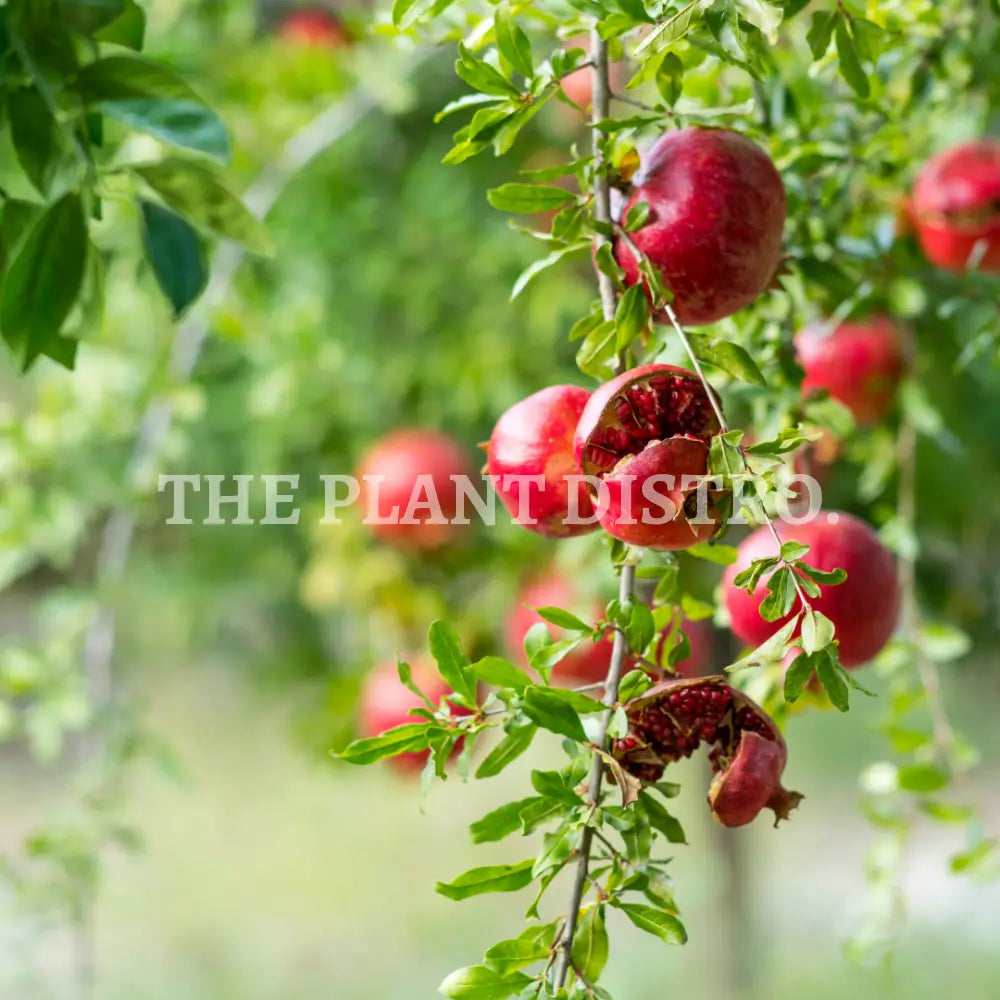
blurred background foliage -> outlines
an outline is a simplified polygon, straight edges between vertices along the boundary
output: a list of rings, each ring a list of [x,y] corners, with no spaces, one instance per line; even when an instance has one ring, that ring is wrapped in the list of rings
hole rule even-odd
[[[432,997],[441,973],[469,956],[499,913],[495,900],[456,907],[429,891],[467,849],[461,829],[499,794],[449,781],[420,816],[415,789],[388,775],[347,774],[325,755],[351,733],[359,680],[372,664],[421,647],[428,621],[446,616],[476,652],[493,651],[519,583],[554,561],[598,592],[608,581],[603,544],[594,536],[555,545],[513,527],[472,525],[447,549],[414,555],[375,544],[356,520],[322,527],[320,474],[350,472],[368,444],[402,424],[444,429],[464,443],[474,471],[497,414],[525,395],[553,382],[584,383],[565,335],[595,295],[587,261],[543,274],[511,305],[510,286],[540,249],[487,205],[484,191],[525,170],[561,162],[567,142],[588,140],[575,112],[554,102],[536,119],[511,157],[441,167],[451,130],[431,117],[460,90],[445,52],[412,68],[412,54],[380,45],[311,45],[274,38],[288,5],[230,0],[156,0],[147,4],[151,52],[183,72],[232,130],[235,178],[248,186],[315,114],[362,89],[378,107],[290,182],[268,219],[276,257],[246,262],[212,324],[194,379],[174,385],[164,373],[176,327],[140,257],[134,217],[112,211],[99,229],[102,248],[112,251],[104,322],[88,338],[73,374],[44,361],[25,379],[0,361],[0,539],[2,844],[11,860],[0,894],[0,997],[64,997],[73,969],[97,950],[98,998]],[[975,653],[944,666],[947,700],[991,760],[999,748],[989,713],[997,702],[998,524],[994,508],[1000,416],[996,281],[933,271],[909,239],[892,240],[902,193],[931,151],[998,128],[997,27],[974,5],[909,3],[885,5],[913,43],[871,80],[877,97],[863,116],[830,99],[830,67],[803,62],[804,32],[789,31],[795,49],[773,53],[775,75],[757,91],[746,77],[720,73],[714,57],[685,49],[686,96],[707,106],[759,105],[723,116],[768,145],[789,182],[792,268],[781,295],[718,325],[722,334],[750,346],[776,391],[766,397],[721,380],[734,421],[775,426],[798,404],[790,333],[814,316],[886,307],[912,326],[918,362],[903,405],[919,427],[920,584],[930,617],[952,620],[975,640]],[[955,843],[935,832],[901,882],[913,891],[914,927],[899,955],[896,981],[846,967],[837,948],[858,917],[865,832],[853,810],[855,774],[882,751],[872,734],[882,706],[859,698],[847,719],[820,713],[791,721],[793,780],[811,790],[807,807],[776,841],[763,829],[750,838],[753,926],[727,952],[753,969],[747,996],[985,995],[996,978],[996,888],[943,887],[936,872]],[[123,476],[145,405],[166,391],[177,415],[156,472],[300,474],[303,515],[297,527],[168,526],[169,498]],[[722,991],[713,941],[725,940],[727,887],[694,794],[681,805],[692,843],[678,877],[693,945],[684,955],[626,944],[608,981],[634,1000],[652,1000],[669,990]],[[851,434],[829,481],[824,505],[854,510],[891,529],[896,439],[886,427]],[[98,600],[120,608],[115,670],[119,702],[97,719],[79,666],[81,643]],[[124,581],[101,594],[94,587],[97,537],[110,509],[123,501],[139,504],[140,529]],[[141,833],[147,856],[109,855],[95,909],[83,912],[97,882],[97,847],[113,840],[131,848]],[[86,732],[103,725],[114,735],[109,759],[87,767]],[[124,791],[119,764],[136,757],[153,760]],[[0,185],[15,167],[7,139],[0,140]],[[361,7],[341,12],[357,32],[370,15]],[[698,567],[699,590],[709,597],[715,572]],[[995,779],[982,785],[995,820]]]

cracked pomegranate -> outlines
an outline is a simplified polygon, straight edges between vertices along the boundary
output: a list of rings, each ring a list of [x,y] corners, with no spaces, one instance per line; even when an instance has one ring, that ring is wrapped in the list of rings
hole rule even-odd
[[[579,476],[573,453],[573,434],[590,395],[588,390],[573,385],[558,385],[541,390],[514,405],[501,416],[494,429],[489,442],[487,468],[490,475],[495,476],[494,487],[505,508],[523,526],[547,537],[558,538],[593,532],[598,527],[593,519],[594,509],[583,481],[567,482],[567,476]],[[542,486],[515,477],[543,476]]]
[[[438,547],[452,540],[459,526],[451,523],[458,511],[458,486],[454,479],[467,476],[468,466],[463,448],[448,436],[431,430],[408,428],[391,433],[379,440],[362,456],[357,472],[361,490],[360,499],[368,530],[379,540],[406,548],[426,550]]]
[[[825,390],[849,409],[859,424],[873,424],[879,422],[890,409],[903,369],[903,359],[899,330],[888,317],[873,317],[866,320],[842,323],[830,331],[824,323],[811,324],[795,335],[795,345],[798,359],[806,374],[801,387],[804,394],[817,390]]]
[[[721,676],[701,679],[664,681],[626,706],[629,724],[627,735],[612,743],[612,754],[626,770],[645,782],[658,782],[668,764],[690,756],[703,743],[710,744],[709,758],[714,774],[708,797],[714,817],[726,827],[746,825],[765,807],[774,810],[777,822],[788,817],[803,796],[784,789],[780,782],[787,758],[787,745],[772,719],[744,693],[730,686]]]
[[[989,139],[955,146],[933,157],[925,164],[915,184],[912,199],[913,221],[924,253],[931,262],[947,270],[965,271],[974,256],[982,253],[977,268],[985,272],[1000,273],[1000,143]]]
[[[782,180],[767,154],[744,136],[728,130],[690,127],[665,134],[647,153],[621,218],[634,205],[644,201],[650,208],[647,222],[627,239],[661,272],[665,285],[673,292],[673,309],[681,322],[695,325],[712,323],[745,308],[770,285],[780,262],[787,200]],[[618,237],[613,249],[630,285],[640,279],[636,257],[626,238]]]
[[[871,527],[848,513],[820,511],[813,521],[785,529],[784,540],[794,539],[810,547],[803,560],[822,571],[845,570],[848,578],[839,585],[821,585],[821,596],[810,600],[811,606],[828,617],[835,625],[841,661],[845,667],[856,667],[868,662],[883,648],[895,629],[899,606],[899,594],[894,560]],[[746,644],[756,647],[780,629],[788,619],[769,622],[760,617],[758,608],[766,595],[766,574],[752,595],[733,585],[733,578],[755,560],[777,555],[777,544],[767,528],[759,528],[739,545],[737,562],[727,568],[722,583],[723,596],[731,619],[731,630]],[[801,609],[797,598],[792,614]]]
[[[599,480],[595,504],[601,526],[614,537],[631,544],[665,550],[686,549],[713,536],[721,517],[706,486],[702,491],[705,509],[699,512],[699,484],[694,480],[707,474],[710,438],[721,430],[708,395],[698,376],[684,368],[652,363],[630,370],[595,390],[585,408],[576,431],[574,449],[582,472]]]

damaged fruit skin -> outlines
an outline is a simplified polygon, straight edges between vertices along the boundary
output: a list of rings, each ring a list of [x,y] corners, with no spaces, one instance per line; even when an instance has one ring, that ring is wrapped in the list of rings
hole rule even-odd
[[[564,538],[588,533],[597,529],[597,524],[592,520],[593,506],[584,482],[568,483],[566,477],[579,474],[573,455],[573,435],[580,417],[590,397],[589,390],[573,385],[557,385],[541,390],[522,400],[504,412],[494,428],[488,447],[487,472],[495,478],[494,487],[505,508],[516,518],[521,502],[521,490],[526,497],[527,518],[521,526],[550,538]],[[507,477],[544,475],[545,483],[541,490],[528,482],[516,489]],[[590,523],[567,523],[571,487],[575,493],[577,519]]]
[[[721,430],[710,399],[698,375],[685,369],[665,364],[648,364],[626,372],[595,390],[583,412],[575,433],[574,450],[582,474],[601,479],[595,505],[601,526],[612,536],[630,544],[664,550],[683,550],[708,539],[716,532],[721,517],[709,492],[704,500],[705,511],[698,511],[699,498],[697,484],[684,478],[707,476],[710,438]]]
[[[809,565],[824,571],[845,570],[848,578],[838,585],[821,585],[821,596],[810,600],[811,607],[827,616],[835,626],[841,662],[845,668],[858,667],[875,657],[890,638],[896,626],[899,608],[899,594],[895,564],[892,556],[869,525],[849,513],[823,510],[811,522],[786,528],[783,540],[795,540],[810,547],[803,559]],[[766,573],[751,595],[732,584],[735,576],[757,559],[775,556],[777,546],[768,529],[764,527],[752,533],[738,546],[738,560],[727,568],[723,578],[722,591],[734,634],[747,645],[755,647],[767,640],[785,624],[787,617],[770,623],[759,616],[759,606],[767,594]],[[797,598],[791,614],[801,609]]]
[[[730,686],[722,676],[690,680],[667,680],[625,706],[630,726],[626,736],[612,743],[612,754],[624,769],[645,782],[657,782],[668,764],[689,756],[703,743],[711,744],[709,759],[715,774],[707,797],[715,819],[723,825],[733,827],[750,823],[764,807],[774,810],[777,821],[785,819],[803,797],[782,787],[781,778],[787,759],[787,746],[774,721],[743,692]]]
[[[914,186],[911,207],[914,224],[924,253],[931,262],[946,270],[961,272],[968,268],[970,259],[981,240],[985,245],[985,253],[978,265],[979,270],[990,273],[1000,272],[1000,144],[989,139],[957,145],[933,157],[925,164]]]
[[[876,316],[865,320],[841,323],[830,332],[823,323],[813,324],[802,329],[794,338],[797,358],[805,373],[801,390],[805,396],[815,390],[826,390],[830,396],[846,406],[859,424],[875,424],[883,419],[891,407],[904,367],[900,332],[888,317]]]
[[[636,204],[644,201],[650,208],[646,223],[628,237],[661,273],[665,285],[674,294],[673,308],[680,322],[693,325],[712,323],[749,306],[771,283],[781,260],[786,197],[782,180],[769,156],[747,138],[730,130],[692,127],[666,133],[647,153],[621,218]],[[630,286],[640,279],[635,253],[622,236],[614,244],[614,254]]]

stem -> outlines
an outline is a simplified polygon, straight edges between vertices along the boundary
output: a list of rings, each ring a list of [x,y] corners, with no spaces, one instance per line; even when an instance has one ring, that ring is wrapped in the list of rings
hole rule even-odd
[[[588,880],[588,871],[595,830],[588,824],[581,832],[574,879],[566,921],[559,943],[557,960],[553,983],[557,990],[564,986],[572,965],[572,946],[577,926],[580,908]],[[592,121],[594,125],[609,116],[610,92],[607,44],[594,26],[591,32],[590,46],[592,62]],[[605,684],[603,703],[609,708],[602,714],[596,741],[597,747],[604,749],[607,743],[607,731],[618,696],[619,684],[628,649],[626,637],[621,629],[615,629],[611,661]],[[594,165],[593,193],[595,221],[611,226],[610,186],[603,137],[598,128],[591,130]],[[610,277],[598,271],[598,281],[604,318],[610,321],[614,319],[617,306],[616,288]],[[604,764],[600,754],[593,753],[588,785],[588,800],[592,808],[599,804],[604,774]],[[624,603],[632,598],[635,590],[635,566],[627,562],[622,568],[619,590],[619,600]],[[597,233],[596,241],[597,248],[612,241],[608,233]],[[627,363],[624,351],[618,361],[618,369],[622,371]]]

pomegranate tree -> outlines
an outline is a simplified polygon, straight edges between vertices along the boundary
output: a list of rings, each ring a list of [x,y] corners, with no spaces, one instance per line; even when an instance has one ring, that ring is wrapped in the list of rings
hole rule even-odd
[[[723,129],[692,127],[666,133],[648,150],[621,218],[634,206],[644,202],[650,211],[644,226],[616,240],[614,254],[630,285],[638,281],[640,272],[631,242],[661,274],[664,283],[673,294],[673,308],[680,322],[695,325],[711,323],[744,309],[771,284],[781,259],[786,203],[784,185],[772,161],[763,150],[741,134]]]
[[[649,364],[624,373],[594,391],[582,414],[575,435],[575,452],[582,474],[597,478],[596,508],[601,526],[614,537],[631,544],[664,550],[686,549],[711,537],[719,526],[719,514],[705,484],[698,481],[708,473],[709,442],[721,429],[706,387],[692,371],[668,365]]]
[[[1000,143],[994,140],[981,140],[952,147],[931,158],[923,167],[914,186],[912,197],[912,212],[914,223],[923,251],[931,262],[947,270],[964,271],[972,262],[983,272],[1000,272]]]
[[[886,316],[877,316],[864,320],[840,323],[831,329],[828,324],[818,323],[806,327],[795,336],[795,344],[798,360],[805,372],[802,387],[803,393],[807,394],[814,390],[825,390],[849,409],[858,423],[873,424],[881,421],[892,405],[897,387],[903,371],[903,356],[900,333],[895,323]]]
[[[784,529],[785,536],[810,547],[804,560],[824,574],[844,569],[847,578],[836,586],[820,584],[821,595],[810,602],[812,608],[826,616],[835,625],[841,663],[848,668],[861,666],[878,654],[896,629],[899,605],[896,567],[892,556],[869,525],[848,513],[822,510],[811,522]],[[727,568],[722,585],[723,598],[730,617],[732,631],[747,645],[758,646],[777,632],[791,616],[803,609],[797,597],[791,613],[774,621],[766,621],[760,614],[760,607],[767,594],[765,585],[769,575],[765,573],[752,594],[733,584],[737,575],[750,567],[755,560],[775,557],[778,553],[774,538],[767,528],[758,528],[739,545],[737,563]]]
[[[596,530],[590,496],[578,473],[573,452],[573,439],[576,426],[590,396],[586,389],[570,385],[559,385],[540,390],[508,409],[497,422],[488,445],[487,471],[495,478],[494,487],[506,509],[527,528],[545,536],[557,538],[583,534]],[[522,477],[543,476],[542,487]],[[577,477],[576,483],[567,477]]]
[[[459,486],[455,479],[465,479],[469,468],[464,449],[449,436],[428,429],[406,428],[388,434],[373,445],[361,458],[357,472],[361,490],[360,498],[368,529],[380,541],[411,549],[434,549],[454,539],[457,526],[451,523],[458,510]]]

